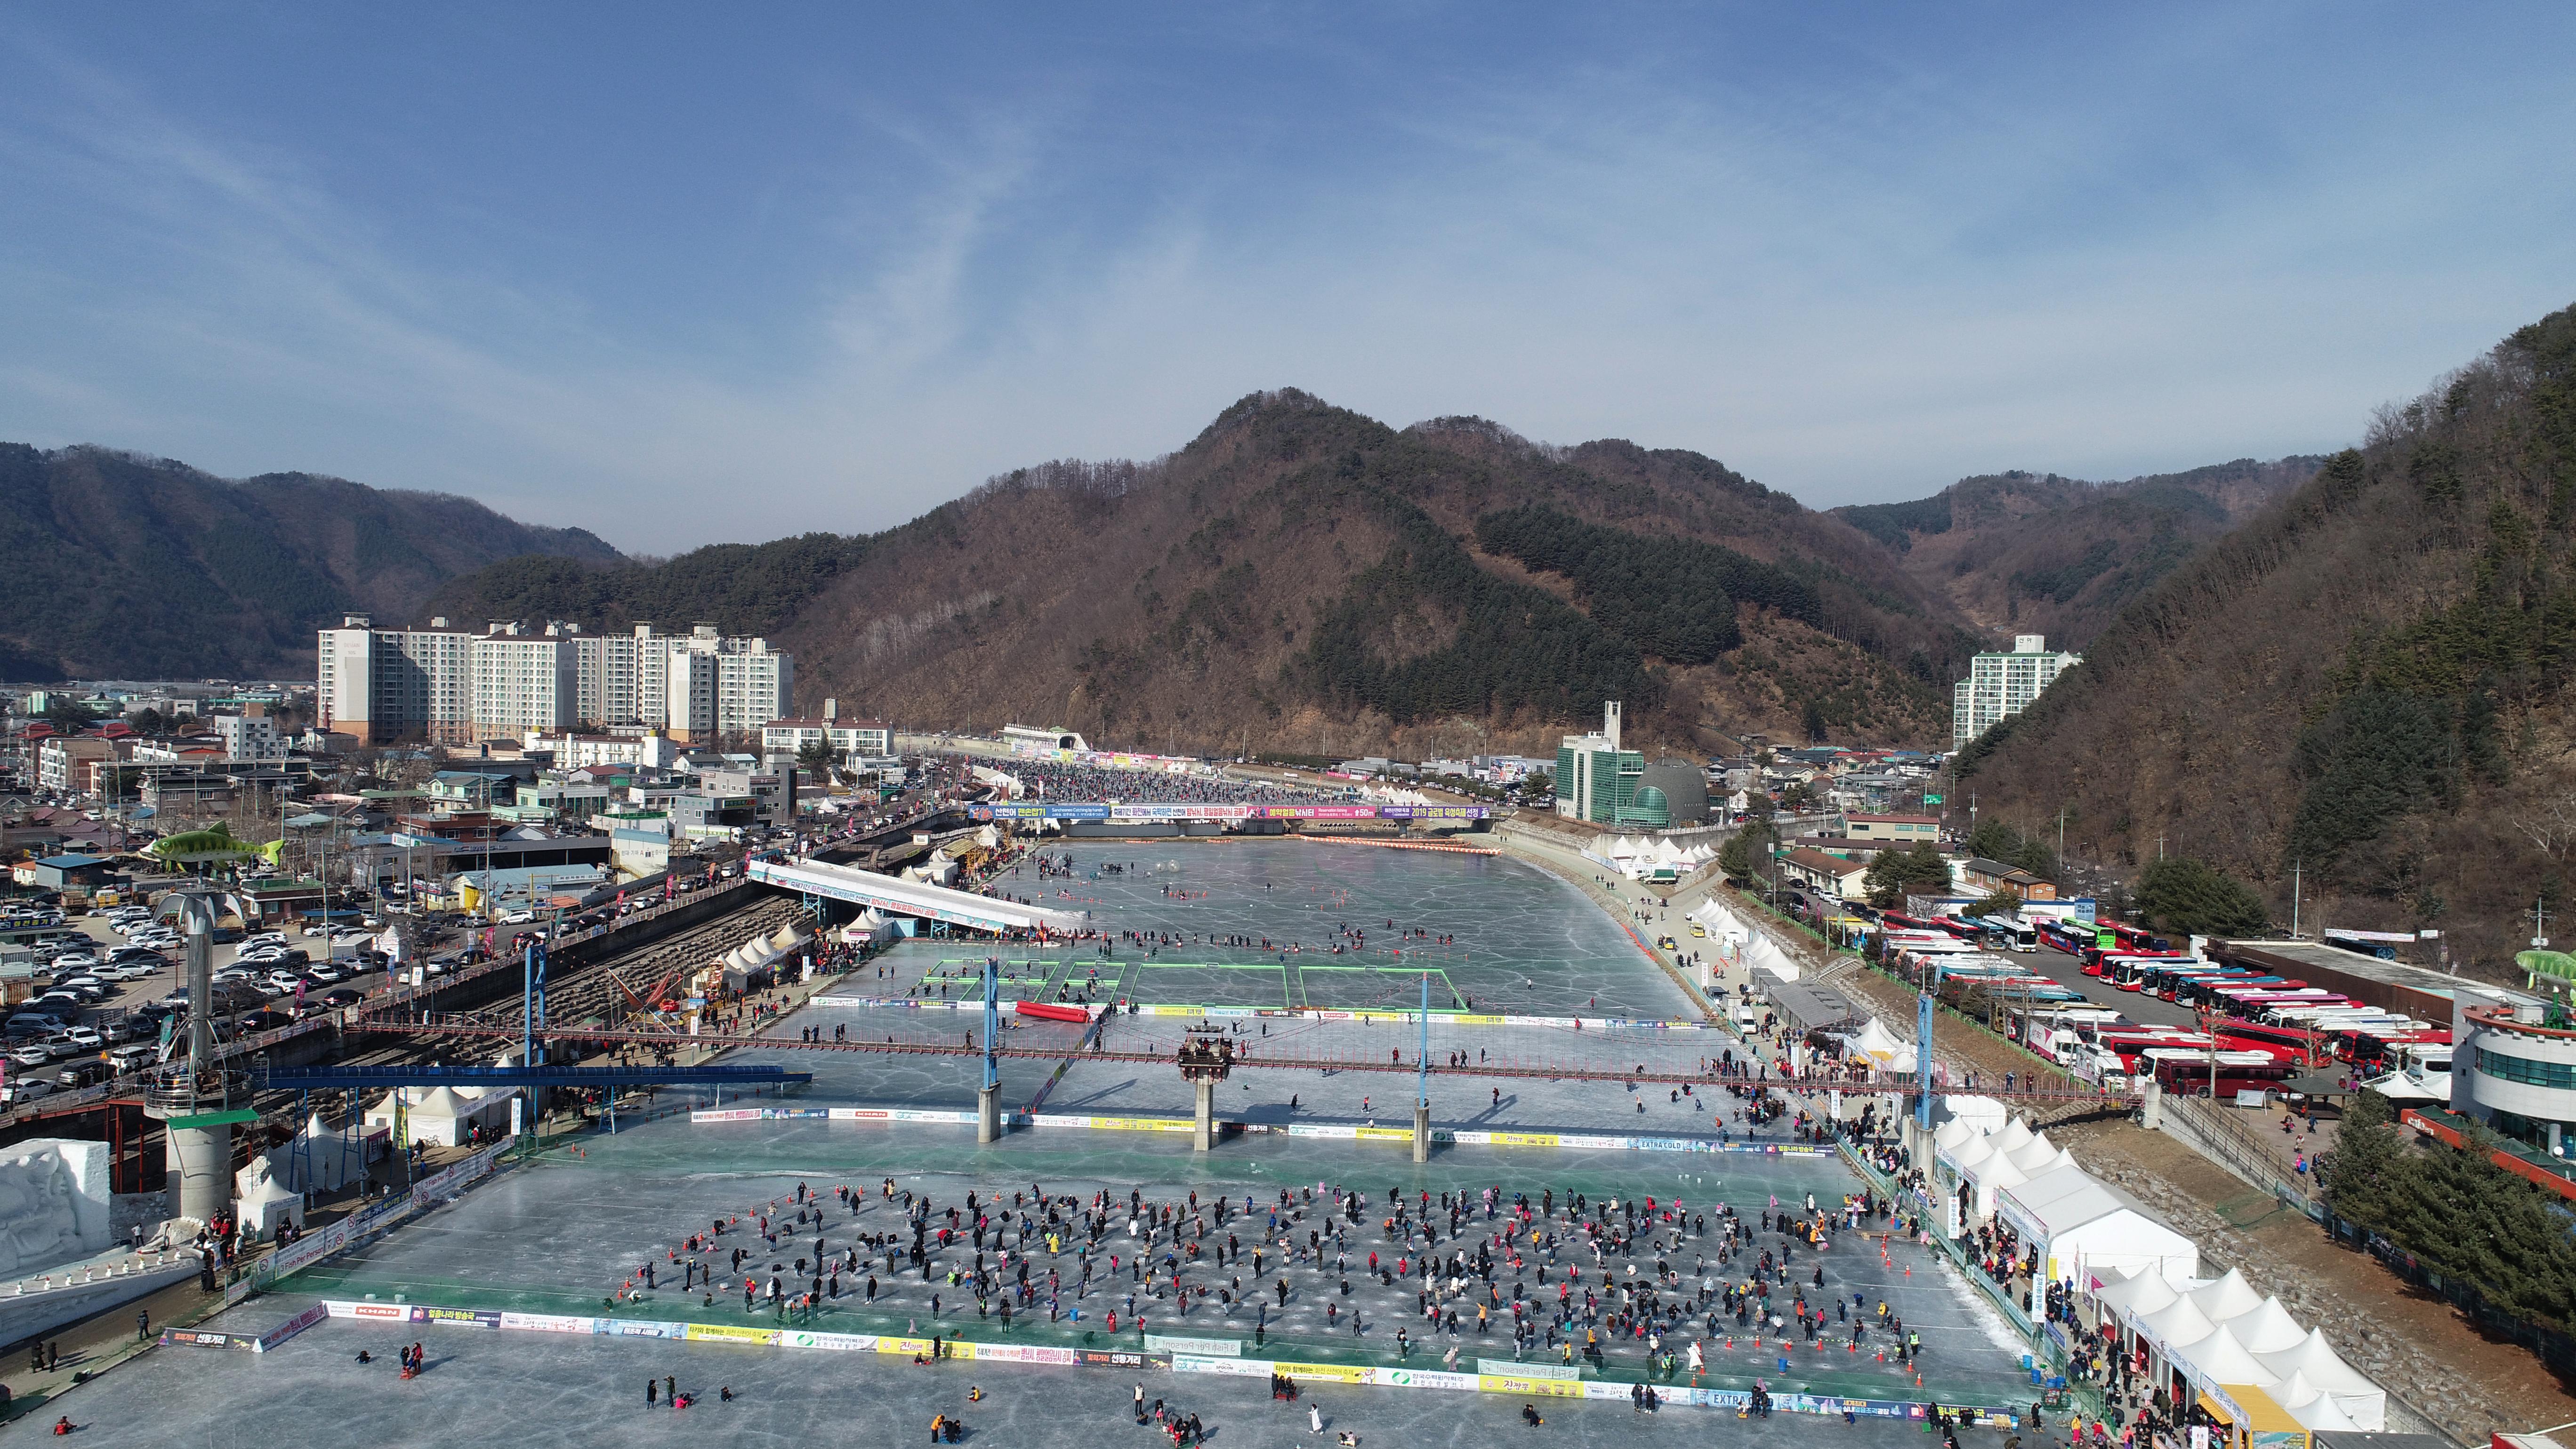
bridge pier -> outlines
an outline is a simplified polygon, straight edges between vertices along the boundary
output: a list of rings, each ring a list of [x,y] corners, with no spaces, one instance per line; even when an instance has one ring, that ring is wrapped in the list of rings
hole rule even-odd
[[[1002,1135],[997,1086],[985,1086],[978,1090],[978,1145],[988,1145],[999,1140]]]
[[[1192,1146],[1194,1151],[1211,1151],[1215,1144],[1215,1126],[1213,1114],[1213,1099],[1217,1082],[1211,1078],[1193,1081],[1195,1106]]]
[[[1427,1102],[1418,1100],[1414,1110],[1412,1146],[1412,1160],[1416,1163],[1427,1163],[1430,1143],[1430,1116]]]

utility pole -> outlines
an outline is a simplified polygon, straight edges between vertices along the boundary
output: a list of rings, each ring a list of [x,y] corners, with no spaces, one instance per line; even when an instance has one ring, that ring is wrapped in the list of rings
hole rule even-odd
[[[978,1093],[978,1144],[989,1144],[1000,1139],[1001,1125],[998,1104],[999,1075],[997,1058],[999,1022],[998,999],[998,953],[985,958],[982,975],[983,1061]]]
[[[2204,1002],[2201,1007],[2202,1027],[2209,1040],[2209,1077],[2210,1095],[2213,1106],[2217,1105],[2218,1059],[2218,1048],[2212,1020],[2214,1012]]]
[[[2303,861],[2294,859],[2293,878],[2293,924],[2292,939],[2298,939],[2300,935],[2301,887],[2301,873]]]
[[[1917,1125],[1927,1134],[1932,1127],[1933,1061],[1933,1032],[1941,957],[1936,954],[1928,957],[1925,969],[1923,991],[1918,1000],[1917,1044],[1918,1066]]]
[[[1420,977],[1421,997],[1417,1067],[1417,1099],[1414,1116],[1413,1156],[1416,1163],[1427,1162],[1429,1142],[1429,1108],[1427,1092],[1428,1013],[1430,976],[1427,972]]]

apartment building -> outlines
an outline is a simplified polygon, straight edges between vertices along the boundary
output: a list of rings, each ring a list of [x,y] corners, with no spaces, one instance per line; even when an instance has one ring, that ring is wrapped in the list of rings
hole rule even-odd
[[[375,744],[413,737],[444,744],[462,744],[572,728],[655,727],[684,743],[758,733],[763,724],[793,711],[793,660],[761,638],[724,637],[713,624],[696,624],[687,636],[665,635],[646,622],[624,634],[590,635],[577,625],[551,622],[535,629],[504,620],[475,633],[434,617],[426,629],[377,629],[365,615],[352,614],[340,628],[318,631],[317,715],[322,729]]]
[[[417,736],[435,744],[466,744],[474,740],[473,633],[434,616],[426,629],[372,627],[369,615],[350,614],[340,628],[318,630],[317,721],[325,731],[351,736],[363,743],[380,743]]]
[[[472,642],[474,736],[478,740],[518,737],[530,729],[547,730],[570,727],[577,722],[579,652],[573,635],[550,623],[541,634],[523,633],[517,623],[502,622]]]
[[[284,760],[287,754],[287,742],[277,729],[275,721],[254,706],[240,714],[217,714],[211,720],[224,760],[231,762],[255,762],[272,763]]]
[[[758,735],[765,724],[793,712],[793,657],[770,648],[765,638],[722,638],[713,624],[695,624],[689,637],[674,640],[664,657],[665,731],[675,740],[695,744],[723,737]]]
[[[2082,662],[2080,654],[2047,650],[2043,635],[2018,635],[2010,653],[1983,653],[1973,657],[1970,675],[1954,685],[1954,747],[1963,747],[2003,718],[2021,712],[2066,669]]]
[[[37,747],[37,778],[40,788],[61,797],[84,791],[88,767],[101,760],[114,759],[116,752],[113,743],[104,739],[81,736],[46,738]]]
[[[891,726],[886,721],[861,719],[841,720],[833,717],[828,700],[825,717],[818,719],[772,719],[761,726],[761,754],[767,759],[794,758],[812,744],[827,745],[835,759],[845,761],[853,757],[875,758],[893,754]]]

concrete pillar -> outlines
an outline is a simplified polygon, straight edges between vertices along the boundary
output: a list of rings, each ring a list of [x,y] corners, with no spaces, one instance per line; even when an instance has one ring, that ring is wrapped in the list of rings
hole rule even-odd
[[[1215,1144],[1215,1126],[1213,1116],[1213,1100],[1216,1082],[1212,1080],[1199,1080],[1194,1082],[1195,1113],[1193,1135],[1193,1150],[1198,1151],[1211,1151]]]
[[[171,1215],[207,1222],[224,1213],[232,1198],[231,1154],[233,1127],[228,1123],[213,1127],[168,1128],[165,1123],[166,1162]]]
[[[1414,1110],[1412,1149],[1413,1162],[1427,1163],[1430,1144],[1430,1116],[1427,1102],[1418,1101]]]
[[[979,1087],[978,1096],[978,1144],[990,1144],[999,1140],[1002,1135],[998,1098],[998,1087]]]
[[[2162,1091],[2159,1083],[2151,1078],[2143,1084],[2141,1108],[2141,1124],[2148,1130],[2162,1130]]]

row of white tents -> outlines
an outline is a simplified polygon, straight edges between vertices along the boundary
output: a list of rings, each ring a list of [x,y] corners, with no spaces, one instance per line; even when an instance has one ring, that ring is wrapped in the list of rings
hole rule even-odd
[[[393,1127],[399,1115],[407,1141],[453,1146],[470,1141],[474,1127],[481,1126],[487,1136],[508,1130],[511,1100],[523,1090],[514,1086],[441,1086],[396,1088],[389,1091],[364,1113],[366,1128]],[[499,1055],[497,1065],[509,1066],[517,1063],[521,1054],[514,1048]]]
[[[2228,1400],[2241,1424],[2252,1409],[2250,1389],[2309,1431],[2385,1431],[2387,1393],[2340,1357],[2319,1330],[2300,1325],[2275,1296],[2263,1296],[2233,1268],[2223,1277],[2178,1286],[2151,1272],[2122,1277],[2095,1290],[2093,1298],[2118,1324],[2125,1341],[2146,1344],[2152,1356],[2198,1387]]]
[[[781,925],[774,933],[755,937],[726,953],[720,962],[727,970],[749,974],[797,953],[811,938],[810,931],[794,922]]]
[[[1847,1058],[1868,1061],[1875,1072],[1900,1075],[1918,1071],[1918,1060],[1912,1043],[1898,1038],[1876,1017],[1872,1015],[1857,1031],[1834,1033],[1843,1044]]]
[[[1617,871],[1632,880],[1640,880],[1659,871],[1686,873],[1715,860],[1718,848],[1703,842],[1681,847],[1667,837],[1613,835],[1597,839],[1582,852],[1589,859]]]
[[[2224,1402],[2241,1426],[2258,1411],[2248,1401],[2258,1396],[2307,1430],[2381,1430],[2385,1427],[2386,1393],[2336,1355],[2320,1333],[2299,1325],[2278,1301],[2255,1292],[2235,1269],[2216,1279],[2200,1278],[2198,1246],[2121,1188],[2087,1174],[2067,1150],[1989,1102],[1994,1111],[1962,1110],[1934,1134],[1935,1161],[1954,1235],[1989,1220],[2015,1231],[2041,1262],[2030,1292],[2035,1309],[2050,1282],[2069,1283],[2118,1326],[2125,1349],[2146,1346],[2158,1377],[2170,1374]],[[1980,1099],[1951,1099],[1955,1111]]]
[[[2197,1243],[2169,1226],[2128,1193],[2087,1173],[2068,1152],[2014,1116],[1993,1127],[1991,1117],[1955,1116],[1934,1135],[1935,1159],[1954,1233],[1964,1233],[1990,1218],[2015,1231],[2038,1255],[2042,1267],[2031,1293],[2037,1301],[2047,1282],[2072,1281],[2081,1286],[2086,1276],[2152,1272],[2171,1282],[2191,1282],[2198,1269]]]
[[[1800,980],[1801,965],[1764,932],[1756,929],[1722,904],[1714,895],[1690,912],[1688,918],[1706,931],[1711,944],[1709,951],[1719,969],[1742,967],[1769,970],[1784,980]],[[1703,987],[1711,984],[1704,970]]]

